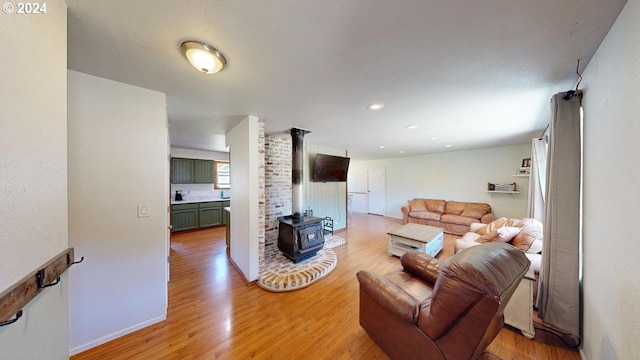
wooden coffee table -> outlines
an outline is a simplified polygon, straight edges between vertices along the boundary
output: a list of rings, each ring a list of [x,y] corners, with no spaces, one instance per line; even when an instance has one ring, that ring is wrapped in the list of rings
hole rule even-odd
[[[407,251],[417,251],[428,255],[434,257],[442,250],[443,244],[443,228],[412,223],[408,223],[388,232],[389,245],[388,254],[400,257]]]

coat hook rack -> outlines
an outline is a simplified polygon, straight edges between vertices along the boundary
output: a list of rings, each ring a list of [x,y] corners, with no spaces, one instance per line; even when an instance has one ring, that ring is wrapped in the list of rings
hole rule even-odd
[[[37,273],[38,288],[44,288],[53,286],[57,285],[60,281],[60,277],[57,278],[54,282],[47,284],[45,284],[46,277],[45,274],[45,269],[39,269]]]
[[[78,261],[74,261],[74,248],[68,248],[35,270],[24,277],[12,286],[0,293],[0,327],[12,324],[19,320],[23,314],[23,308],[45,288],[56,285],[60,282],[61,276],[71,265],[82,262],[84,258]]]

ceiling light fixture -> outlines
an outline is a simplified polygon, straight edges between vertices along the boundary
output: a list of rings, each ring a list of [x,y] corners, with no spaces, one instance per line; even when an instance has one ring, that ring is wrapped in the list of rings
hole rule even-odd
[[[368,105],[367,108],[374,111],[382,109],[384,106],[383,104],[379,103],[375,103]]]
[[[409,129],[415,129],[419,126],[417,125],[410,125],[405,128]]]
[[[406,151],[402,150],[398,152],[401,154],[404,154],[405,152]]]
[[[386,147],[384,145],[380,145],[379,147],[380,149],[384,149]]]
[[[452,147],[452,145],[451,144],[447,144],[447,145],[444,146],[448,148]]]
[[[431,137],[433,138],[430,138],[430,140],[435,141],[439,139],[440,138],[435,137]]]
[[[191,64],[193,66],[198,70],[206,74],[213,74],[222,70],[226,66],[227,61],[223,54],[212,46],[196,41],[184,41],[180,47],[183,54]]]

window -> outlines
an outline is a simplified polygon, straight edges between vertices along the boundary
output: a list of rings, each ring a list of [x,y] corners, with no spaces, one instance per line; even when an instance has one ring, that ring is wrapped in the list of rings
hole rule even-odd
[[[223,189],[230,188],[230,165],[228,161],[219,161],[215,160],[214,163],[214,185],[215,189]]]

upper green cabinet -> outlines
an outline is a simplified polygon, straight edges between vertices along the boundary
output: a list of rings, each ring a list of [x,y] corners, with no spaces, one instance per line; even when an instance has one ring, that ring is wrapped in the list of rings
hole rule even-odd
[[[172,183],[194,183],[194,159],[172,158],[171,161],[171,175]]]
[[[214,162],[210,160],[190,159],[182,158],[171,158],[171,179],[172,183],[184,184],[185,183],[214,183]]]
[[[214,183],[214,161],[210,160],[194,160],[194,183]]]

